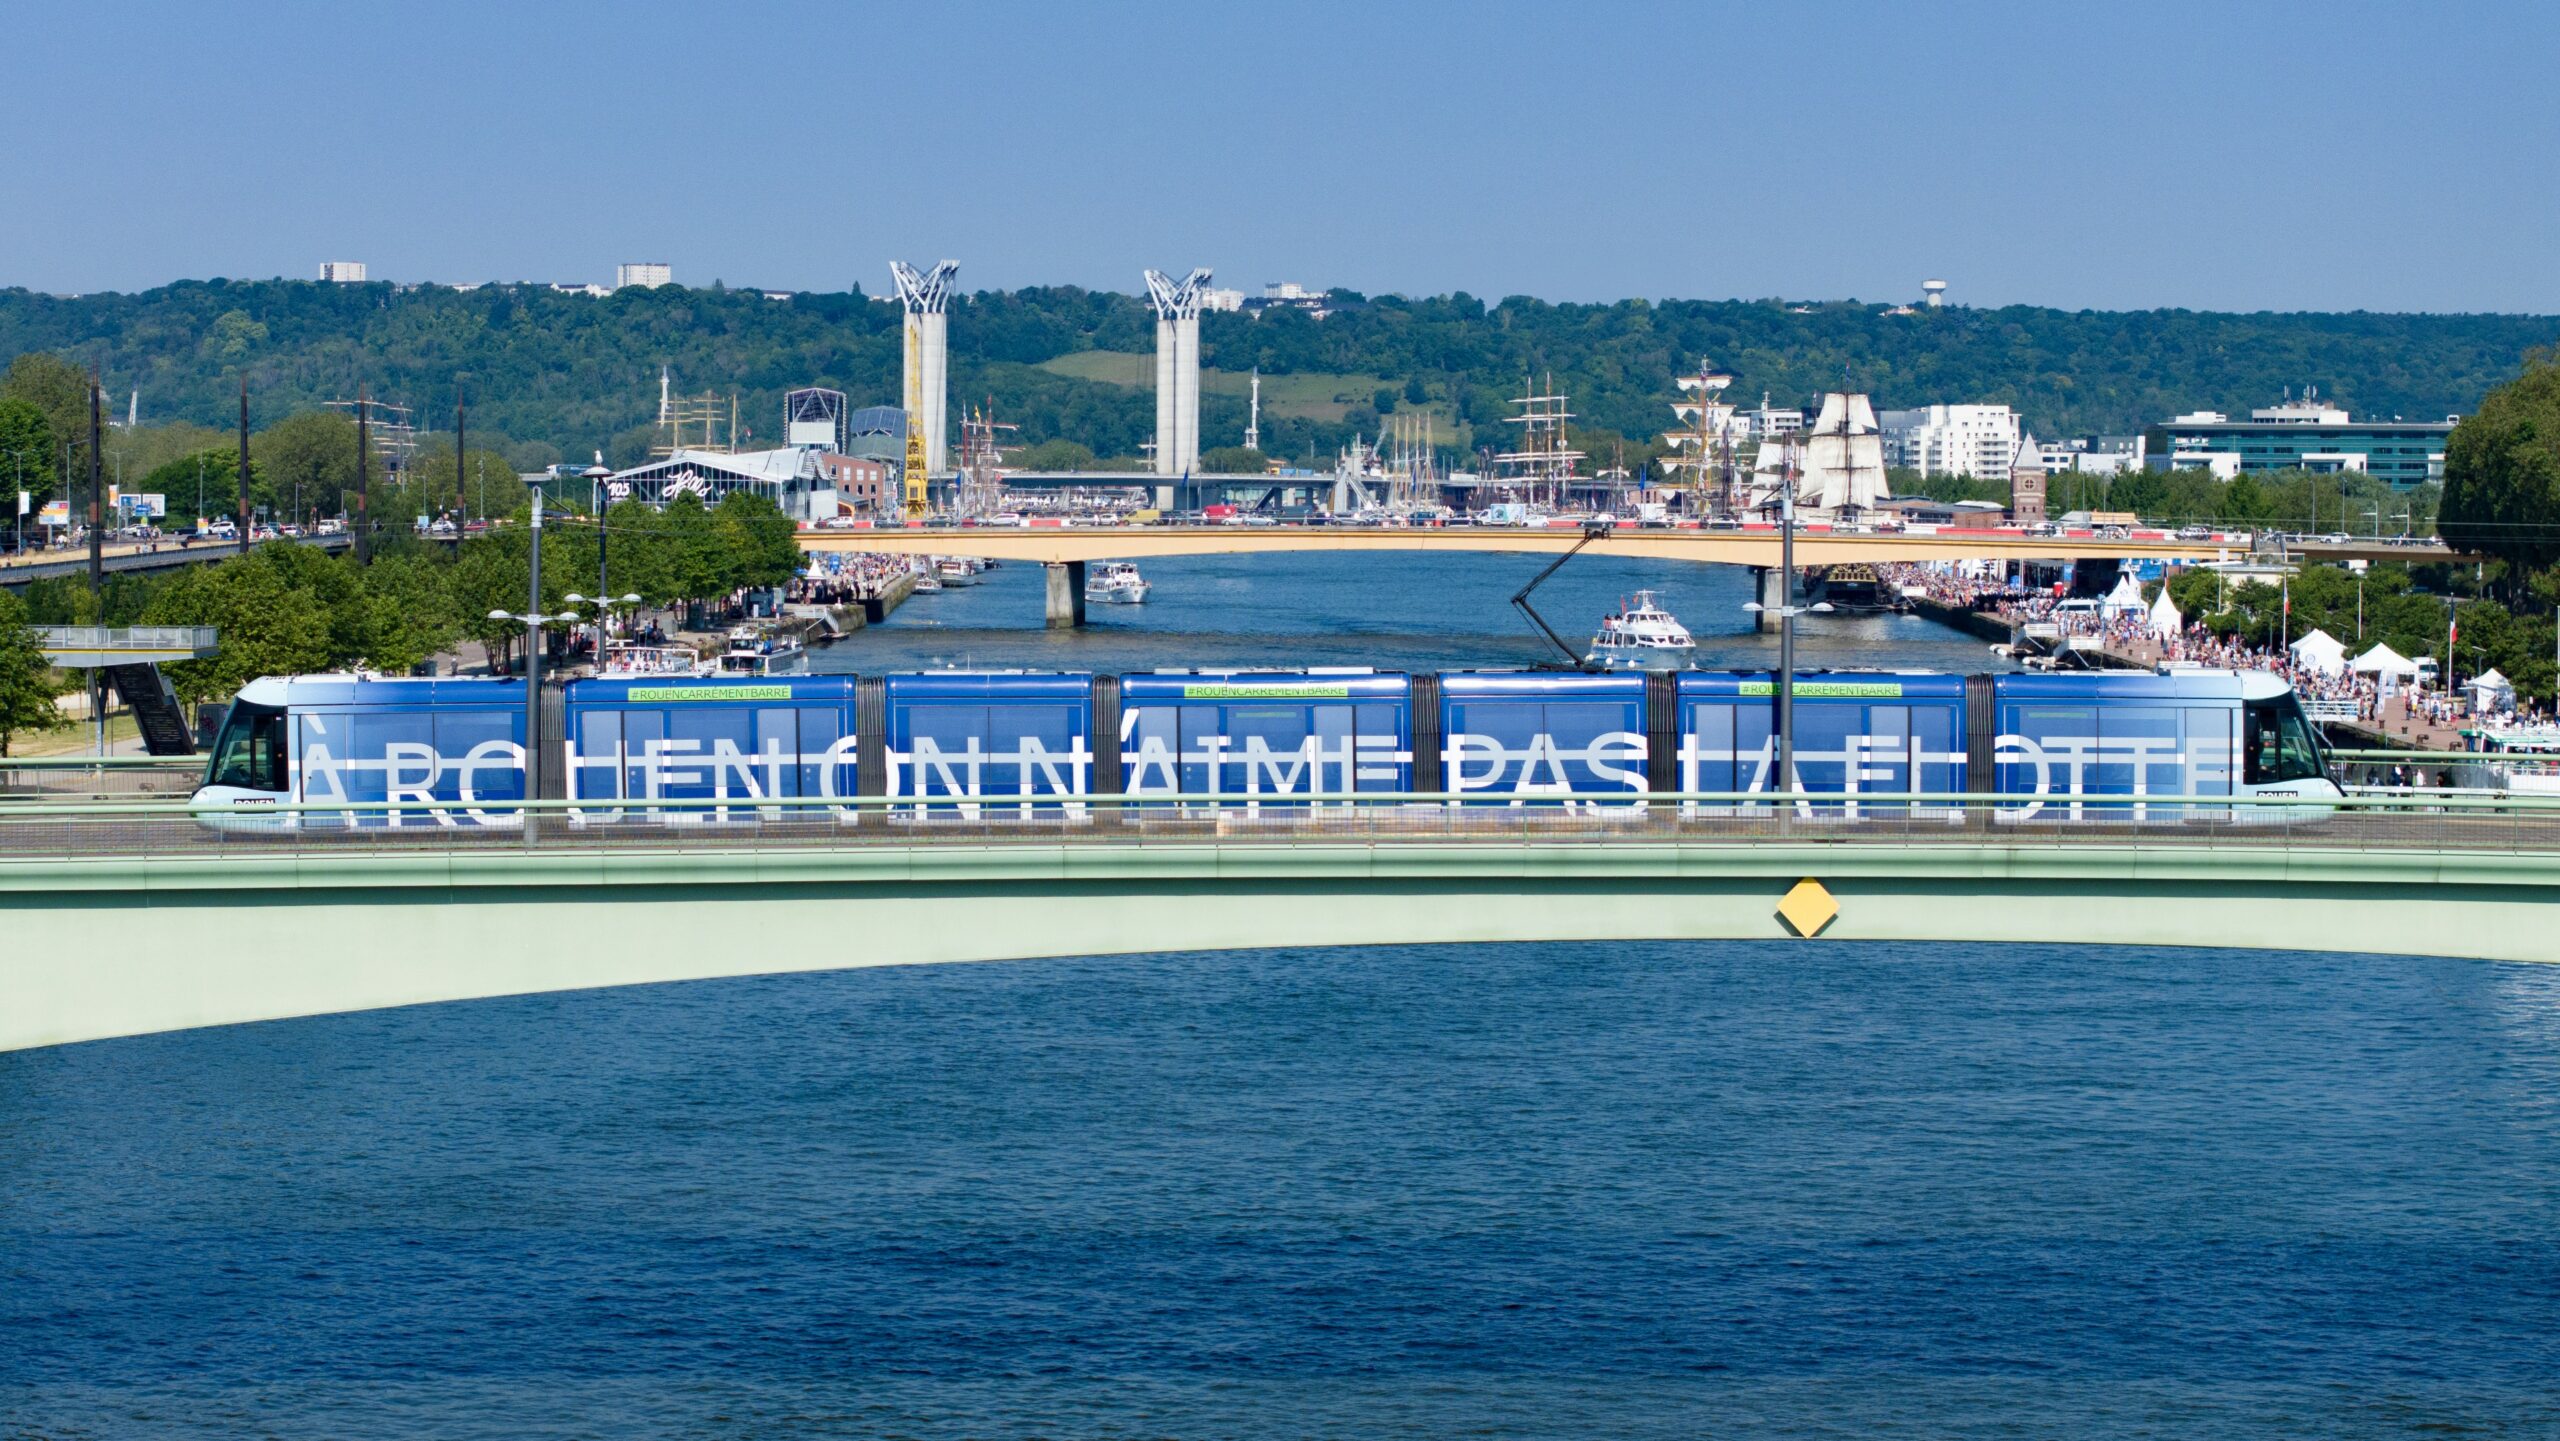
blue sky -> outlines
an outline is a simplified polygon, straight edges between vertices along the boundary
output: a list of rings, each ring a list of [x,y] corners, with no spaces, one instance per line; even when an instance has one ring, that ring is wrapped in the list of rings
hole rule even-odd
[[[0,110],[11,193],[0,209],[0,283],[53,291],[144,288],[182,277],[311,275],[322,258],[364,259],[378,280],[608,280],[616,260],[668,259],[684,282],[881,292],[889,258],[960,258],[965,288],[1061,282],[1134,291],[1141,267],[1212,266],[1229,286],[1285,279],[1373,292],[1896,299],[1943,275],[1960,301],[2093,307],[2560,311],[2560,6],[2490,3],[1803,4],[968,4],[219,5],[25,6]]]

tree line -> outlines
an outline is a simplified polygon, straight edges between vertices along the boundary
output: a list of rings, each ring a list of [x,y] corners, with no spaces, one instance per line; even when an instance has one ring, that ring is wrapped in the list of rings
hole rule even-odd
[[[1469,444],[1498,437],[1526,378],[1548,379],[1572,397],[1584,449],[1648,443],[1667,423],[1672,377],[1709,358],[1737,377],[1733,395],[1790,406],[1846,384],[1892,406],[1961,401],[2012,404],[2040,434],[2126,433],[2196,407],[2242,408],[2308,383],[2359,413],[2432,417],[2469,409],[2527,347],[2551,341],[2560,324],[2534,316],[2065,311],[2035,307],[1926,309],[1899,315],[1875,304],[1672,300],[1563,305],[1526,297],[1336,295],[1334,312],[1211,313],[1203,317],[1203,363],[1229,374],[1379,376],[1338,419],[1264,413],[1264,449],[1277,456],[1323,458],[1397,408],[1430,405]],[[536,455],[628,462],[647,450],[662,364],[679,388],[738,395],[743,444],[777,437],[782,392],[800,384],[839,387],[858,405],[900,403],[901,330],[898,307],[857,290],[769,299],[757,291],[672,286],[593,297],[515,285],[454,288],[215,280],[71,299],[0,289],[0,355],[56,351],[99,371],[111,396],[139,390],[149,416],[219,430],[231,420],[244,377],[260,425],[353,396],[359,382],[408,405],[429,434],[448,432],[458,384],[475,397],[472,422]],[[1051,373],[1041,363],[1081,352],[1150,350],[1153,316],[1140,297],[1064,286],[958,296],[950,309],[953,407],[988,404],[1029,443],[1071,441],[1103,457],[1134,457],[1153,430],[1153,399],[1141,388]],[[1203,434],[1214,444],[1242,438],[1244,398],[1204,394]]]
[[[525,630],[515,621],[489,619],[493,610],[522,614],[531,602],[531,507],[520,495],[516,509],[484,533],[448,543],[389,528],[380,535],[370,564],[289,541],[263,543],[245,554],[156,573],[111,575],[98,593],[77,577],[31,581],[23,600],[0,591],[0,755],[12,737],[59,726],[54,700],[70,682],[44,665],[31,625],[211,625],[220,631],[220,650],[212,657],[162,667],[182,700],[222,701],[259,676],[314,673],[360,666],[397,676],[465,641],[478,642],[504,665],[520,657]],[[614,506],[602,517],[547,513],[542,535],[543,613],[571,610],[567,597],[637,594],[646,608],[676,607],[790,581],[802,563],[795,524],[769,500],[742,490],[709,507],[694,495],[679,496],[662,513],[630,500]]]

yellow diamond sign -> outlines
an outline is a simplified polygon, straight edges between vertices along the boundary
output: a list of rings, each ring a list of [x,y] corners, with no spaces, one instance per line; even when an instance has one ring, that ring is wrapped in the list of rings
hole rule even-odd
[[[1799,938],[1815,937],[1838,916],[1839,908],[1834,898],[1819,881],[1806,877],[1789,890],[1778,905],[1776,913]]]

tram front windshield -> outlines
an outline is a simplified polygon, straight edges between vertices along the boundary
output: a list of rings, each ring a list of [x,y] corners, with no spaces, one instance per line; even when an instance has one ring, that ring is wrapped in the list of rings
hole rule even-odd
[[[2327,778],[2327,770],[2318,736],[2294,695],[2289,692],[2281,696],[2245,703],[2244,782],[2251,786]]]
[[[216,739],[205,782],[207,786],[280,793],[288,791],[284,709],[235,701]]]

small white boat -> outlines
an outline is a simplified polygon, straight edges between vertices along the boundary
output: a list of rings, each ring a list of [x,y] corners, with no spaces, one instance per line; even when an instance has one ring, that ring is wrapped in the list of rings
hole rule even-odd
[[[716,673],[725,677],[781,676],[807,673],[809,663],[806,648],[796,636],[770,632],[751,626],[738,626],[728,633],[727,648],[717,661]]]
[[[966,557],[936,557],[932,571],[945,587],[971,586],[978,583],[980,567],[978,563]]]
[[[1694,639],[1681,623],[1660,605],[1654,592],[1644,589],[1601,622],[1588,659],[1613,669],[1675,667],[1685,662],[1694,650]]]
[[[708,669],[700,654],[690,647],[671,645],[645,645],[627,641],[608,642],[604,660],[597,672],[599,678],[618,679],[683,677],[704,674]]]
[[[1120,604],[1139,604],[1146,600],[1152,588],[1134,564],[1123,562],[1107,562],[1090,571],[1085,582],[1085,597],[1088,602]]]

